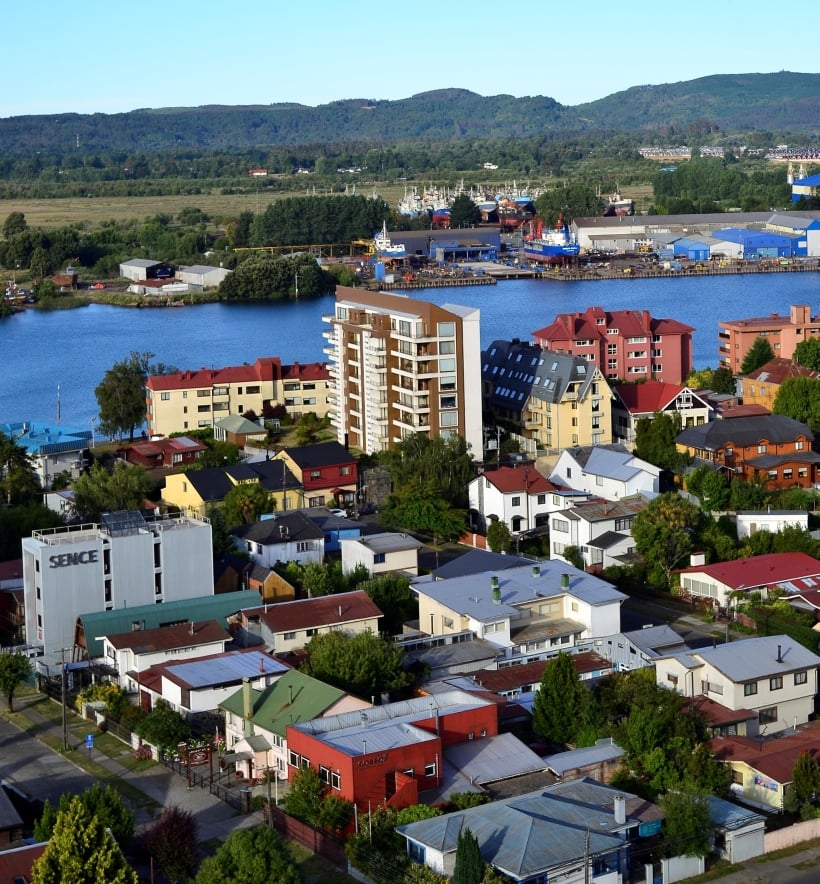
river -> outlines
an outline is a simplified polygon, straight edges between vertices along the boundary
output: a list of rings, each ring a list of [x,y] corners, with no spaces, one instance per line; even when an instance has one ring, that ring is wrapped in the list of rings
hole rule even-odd
[[[92,305],[74,310],[47,312],[29,309],[0,322],[0,423],[28,420],[55,421],[59,389],[61,424],[73,428],[87,428],[98,413],[93,390],[113,363],[127,357],[131,351],[154,353],[154,360],[185,369],[241,364],[271,354],[287,362],[325,361],[322,316],[333,312],[334,296],[285,303],[249,305],[212,304],[174,309],[137,309]],[[679,278],[560,282],[545,280],[509,280],[493,285],[412,292],[412,297],[440,304],[451,303],[480,308],[482,347],[499,338],[530,339],[531,332],[552,322],[557,313],[583,310],[594,304],[608,309],[648,309],[655,318],[675,318],[694,327],[694,361],[697,368],[717,365],[717,321],[788,312],[790,304],[810,304],[815,312],[820,283],[818,272]]]

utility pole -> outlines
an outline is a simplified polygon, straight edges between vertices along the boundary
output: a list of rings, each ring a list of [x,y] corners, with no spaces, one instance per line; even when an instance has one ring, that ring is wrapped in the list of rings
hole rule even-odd
[[[68,750],[67,704],[67,678],[65,656],[65,650],[64,646],[61,650],[61,684],[62,716],[63,744],[64,751]]]

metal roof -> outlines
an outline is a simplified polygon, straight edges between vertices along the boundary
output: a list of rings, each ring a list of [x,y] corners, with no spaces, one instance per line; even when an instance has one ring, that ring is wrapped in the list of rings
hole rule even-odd
[[[543,758],[544,762],[549,769],[561,778],[567,773],[588,766],[608,761],[614,761],[624,756],[624,750],[610,738],[606,738],[597,741],[594,746],[558,753]]]
[[[282,674],[290,670],[288,666],[260,651],[231,651],[219,656],[206,659],[185,661],[165,668],[168,676],[186,683],[191,689],[199,689],[215,685],[221,685],[241,682],[244,677],[252,679],[264,675]]]
[[[484,784],[542,771],[546,768],[545,761],[511,733],[504,733],[496,736],[474,739],[448,748],[446,752],[447,758],[465,776],[473,783]]]

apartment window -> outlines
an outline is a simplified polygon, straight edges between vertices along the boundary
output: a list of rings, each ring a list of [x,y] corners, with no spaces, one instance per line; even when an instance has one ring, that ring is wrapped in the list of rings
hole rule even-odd
[[[283,635],[284,640],[295,640],[296,636],[296,632],[294,631],[290,631],[292,632],[285,632]]]
[[[299,768],[299,754],[289,749],[288,756],[288,762],[290,766]]]
[[[439,415],[439,422],[441,427],[456,427],[458,424],[458,413],[454,411],[450,412],[446,412]]]
[[[503,631],[506,624],[502,621],[485,624],[483,631],[485,635],[497,632]]]
[[[260,385],[252,385],[246,387],[246,392],[248,395],[255,394],[260,394]]]
[[[752,682],[744,684],[744,696],[751,696],[756,695],[758,691],[758,687],[757,682]]]
[[[170,400],[170,392],[162,392],[160,397],[162,401],[166,401]]]
[[[771,691],[778,690],[782,689],[783,685],[783,680],[782,676],[778,676],[770,678],[769,685]]]
[[[758,453],[766,453],[767,449],[767,445],[764,443],[762,443],[757,446],[757,449]]]
[[[798,467],[798,477],[801,478],[807,478],[808,474],[808,468],[806,467]]]
[[[374,564],[384,564],[386,561],[386,553],[374,553],[373,560]]]
[[[617,356],[617,344],[607,344],[607,354],[611,356]]]
[[[456,372],[456,360],[452,358],[448,358],[444,359],[439,359],[439,372],[443,373]]]
[[[441,341],[439,344],[439,353],[443,355],[455,354],[455,341]]]
[[[521,506],[521,497],[519,496],[514,496],[511,500],[511,504],[513,507],[517,507]]]
[[[319,627],[310,628],[305,630],[305,635],[309,638],[319,634]]]
[[[428,777],[436,776],[437,771],[437,767],[436,763],[425,764],[424,775]]]
[[[758,720],[760,724],[771,724],[776,722],[778,718],[776,705],[775,707],[770,707],[759,710]]]
[[[612,372],[616,371],[618,367],[617,359],[609,359],[607,362],[607,369]]]
[[[188,391],[183,391],[182,393],[182,397],[183,399],[187,399],[188,393]]]
[[[439,388],[441,392],[453,391],[457,389],[457,382],[456,375],[447,375],[445,376],[441,376],[439,380]]]
[[[331,772],[330,777],[330,784],[331,788],[338,791],[341,788],[340,783],[340,774],[336,772]]]
[[[319,770],[319,777],[321,782],[327,785],[331,784],[330,783],[330,777],[331,771],[325,767],[320,765]]]
[[[228,395],[229,391],[228,387],[223,386],[214,387],[213,391],[214,395]]]
[[[677,675],[672,673],[667,673],[667,681],[674,686],[676,686],[679,680]]]
[[[804,442],[801,440],[797,440],[795,443],[795,450],[803,450],[804,448]]]
[[[206,389],[201,389],[197,391],[197,398],[209,398],[211,394],[211,391]]]
[[[457,397],[454,395],[440,395],[440,409],[453,409],[457,408]]]
[[[552,526],[553,530],[558,531],[564,533],[568,533],[569,529],[569,524],[567,520],[557,518],[553,519]]]
[[[437,325],[438,333],[438,337],[444,338],[445,337],[455,337],[455,323],[451,321],[449,322],[439,322]]]
[[[783,479],[786,480],[791,479],[793,475],[793,470],[790,468],[784,468],[783,473]]]

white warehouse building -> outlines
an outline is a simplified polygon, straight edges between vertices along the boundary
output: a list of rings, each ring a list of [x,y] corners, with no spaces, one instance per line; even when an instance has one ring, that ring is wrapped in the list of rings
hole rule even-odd
[[[22,540],[26,644],[47,654],[73,647],[76,619],[82,614],[192,598],[214,593],[210,520],[196,517],[159,517],[148,520],[137,510],[103,514],[99,523],[38,530]]]

